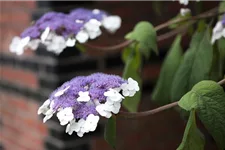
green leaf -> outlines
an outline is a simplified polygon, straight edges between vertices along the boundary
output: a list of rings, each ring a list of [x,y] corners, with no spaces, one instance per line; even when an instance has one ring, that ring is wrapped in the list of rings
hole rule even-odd
[[[220,71],[222,74],[225,70],[225,38],[222,38],[218,40],[217,43],[218,48],[220,57]]]
[[[222,76],[222,70],[221,66],[220,53],[218,49],[216,48],[214,48],[213,51],[213,59],[211,68],[210,73],[210,78],[208,79],[216,81],[220,79]]]
[[[192,38],[189,48],[186,53],[185,52],[184,58],[177,71],[174,78],[172,85],[171,93],[171,97],[173,101],[177,101],[197,83],[202,80],[209,79],[209,75],[212,63],[213,53],[213,48],[211,44],[210,43],[210,37],[209,30],[204,31],[206,32],[196,32]]]
[[[78,43],[77,42],[76,47],[79,51],[83,53],[87,51],[86,50],[84,46]]]
[[[138,72],[140,68],[141,64],[141,59],[140,52],[134,49],[132,49],[133,51],[129,57],[130,58],[127,58],[124,71],[123,73],[123,77],[124,79],[128,79],[130,77],[137,81],[139,85],[140,88],[142,84],[140,76]],[[123,105],[128,111],[132,112],[136,112],[138,107],[139,102],[141,98],[141,90],[140,90],[132,97],[126,97],[123,101]]]
[[[181,35],[178,35],[172,45],[165,59],[161,68],[160,75],[155,88],[152,96],[152,100],[162,105],[166,104],[171,102],[171,88],[174,77],[175,74],[179,66],[182,59],[182,48],[180,42],[181,44]]]
[[[116,149],[116,116],[113,115],[110,119],[109,117],[107,124],[105,125],[104,136],[105,139],[109,144],[112,148]]]
[[[157,38],[155,29],[154,28],[149,22],[143,21],[141,22],[140,22],[135,26],[134,30],[129,33],[125,36],[125,38],[130,40],[134,40],[138,42],[138,45],[139,49],[143,55],[147,58],[151,55],[150,54],[152,49],[157,55],[158,53],[158,51],[156,38]]]
[[[179,106],[184,109],[188,111],[195,109],[200,119],[209,132],[213,137],[217,144],[219,148],[219,149],[223,150],[225,147],[225,94],[222,87],[220,85],[213,81],[201,81],[193,87],[191,91],[184,95],[178,103]]]
[[[181,143],[177,149],[178,150],[204,150],[204,148],[205,142],[204,137],[200,131],[198,129],[196,125],[195,112],[196,111],[192,110],[189,117],[185,130],[183,138]]]

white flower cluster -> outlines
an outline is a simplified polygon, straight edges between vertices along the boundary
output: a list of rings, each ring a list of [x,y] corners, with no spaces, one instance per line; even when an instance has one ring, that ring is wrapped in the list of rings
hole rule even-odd
[[[74,37],[70,37],[66,39],[62,36],[61,35],[57,35],[55,32],[50,30],[50,27],[47,27],[42,33],[40,39],[31,39],[30,37],[26,37],[21,39],[20,37],[14,37],[10,45],[10,51],[19,55],[23,54],[25,49],[29,48],[33,50],[36,50],[39,44],[41,43],[45,45],[47,50],[56,54],[60,54],[66,47],[74,47],[77,40],[79,43],[83,43],[87,42],[88,39],[94,39],[98,37],[102,34],[100,27],[102,26],[108,31],[112,33],[113,33],[120,28],[122,22],[120,17],[118,16],[104,16],[103,20],[101,22],[95,19],[91,19],[86,23],[85,23],[83,27]],[[94,8],[93,13],[99,14],[99,10]],[[83,23],[83,21],[81,20],[75,20],[76,23]]]
[[[190,0],[179,0],[179,3],[184,5],[188,5],[189,1]],[[201,0],[196,0],[198,2]],[[174,1],[175,0],[173,0],[173,1]]]
[[[128,83],[124,83],[119,87],[121,88],[112,89],[108,89],[110,90],[104,93],[104,94],[107,98],[105,103],[103,104],[98,104],[96,107],[96,109],[100,115],[104,117],[109,118],[112,116],[112,113],[117,114],[119,111],[121,107],[121,103],[124,98],[125,95],[125,97],[127,96],[132,97],[138,90],[139,92],[139,87],[137,81],[136,81],[131,78],[129,78],[128,81]],[[122,89],[122,95],[119,93]]]
[[[223,25],[222,21],[221,21],[217,22],[217,23],[213,29],[212,37],[211,42],[213,45],[215,41],[223,37],[225,38],[225,27]]]

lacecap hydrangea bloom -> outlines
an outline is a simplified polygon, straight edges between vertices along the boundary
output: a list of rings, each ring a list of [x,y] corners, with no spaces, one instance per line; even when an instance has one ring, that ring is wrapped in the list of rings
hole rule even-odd
[[[45,122],[52,117],[55,113],[61,125],[64,126],[66,125],[66,133],[71,134],[75,131],[79,137],[82,137],[84,133],[92,132],[96,129],[100,116],[107,118],[109,118],[114,114],[118,114],[121,107],[121,103],[126,96],[130,97],[134,96],[137,91],[139,91],[139,87],[137,82],[131,78],[128,78],[128,80],[125,80],[119,76],[115,75],[111,75],[100,73],[95,73],[88,76],[82,76],[76,77],[69,81],[64,83],[64,84],[54,91],[38,110],[38,114],[44,114],[43,122]]]
[[[97,9],[92,10],[79,8],[72,11],[68,14],[61,13],[57,12],[48,12],[35,22],[32,26],[28,27],[25,31],[21,33],[20,37],[14,37],[11,43],[10,47],[10,51],[15,53],[19,55],[23,54],[24,50],[28,48],[33,49],[31,50],[36,50],[39,44],[41,43],[45,45],[47,50],[53,52],[57,54],[61,53],[66,47],[74,47],[77,40],[80,43],[85,43],[89,39],[94,39],[101,35],[101,31],[100,27],[104,27],[108,32],[113,33],[120,28],[121,24],[121,18],[118,16],[110,15],[104,11]]]
[[[225,38],[225,14],[222,19],[223,20],[218,21],[214,28],[213,29],[212,37],[211,42],[213,45],[215,41],[223,37]]]

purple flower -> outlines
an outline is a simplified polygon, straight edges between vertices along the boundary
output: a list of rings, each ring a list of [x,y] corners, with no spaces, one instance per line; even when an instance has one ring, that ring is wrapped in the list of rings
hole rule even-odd
[[[75,131],[78,136],[82,137],[84,133],[90,132],[95,130],[97,126],[99,119],[99,115],[108,118],[112,117],[112,113],[116,114],[120,111],[121,103],[124,98],[121,93],[125,96],[132,96],[139,90],[138,83],[132,79],[125,80],[120,77],[116,75],[110,75],[102,73],[95,73],[88,76],[82,76],[76,77],[66,82],[61,86],[52,92],[49,99],[45,101],[43,105],[39,108],[38,113],[39,114],[43,113],[45,116],[43,120],[44,122],[51,118],[55,112],[56,113],[61,125],[67,125],[66,132],[71,135]]]
[[[33,39],[38,38],[39,38],[40,34],[40,32],[37,27],[38,26],[33,26],[29,27],[22,32],[21,35],[22,38],[28,37],[28,36]]]

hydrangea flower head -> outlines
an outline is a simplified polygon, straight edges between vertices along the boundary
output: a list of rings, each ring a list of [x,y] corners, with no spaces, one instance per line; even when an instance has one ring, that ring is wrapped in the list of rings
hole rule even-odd
[[[127,96],[133,96],[139,89],[138,83],[131,78],[125,80],[120,77],[116,75],[111,75],[100,73],[95,73],[88,76],[82,76],[76,77],[69,81],[64,83],[64,84],[54,91],[53,91],[48,100],[45,101],[38,111],[38,114],[44,114],[45,116],[42,122],[45,122],[52,117],[55,113],[58,118],[61,125],[67,125],[66,132],[69,134],[76,132],[78,136],[82,137],[84,133],[92,132],[96,129],[100,116],[104,117],[109,118],[114,114],[118,114],[121,107],[121,103],[123,99]]]
[[[41,43],[45,45],[47,50],[56,54],[60,54],[66,47],[71,47],[75,46],[77,40],[80,43],[84,43],[91,39],[91,40],[96,38],[102,34],[100,27],[103,27],[110,32],[113,33],[120,28],[121,24],[121,18],[118,16],[112,16],[104,11],[96,9],[91,10],[82,8],[79,8],[72,11],[68,14],[61,13],[57,12],[49,12],[44,15],[39,19],[31,26],[24,30],[19,37],[14,38],[10,46],[10,51],[20,55],[23,53],[26,48],[28,48],[36,50],[39,44]],[[24,39],[28,39],[29,38],[28,42],[24,44]],[[23,42],[23,44],[19,43]]]
[[[213,45],[215,42],[215,41],[223,37],[225,38],[225,14],[222,19],[223,20],[218,21],[213,29],[212,37],[211,42]]]

